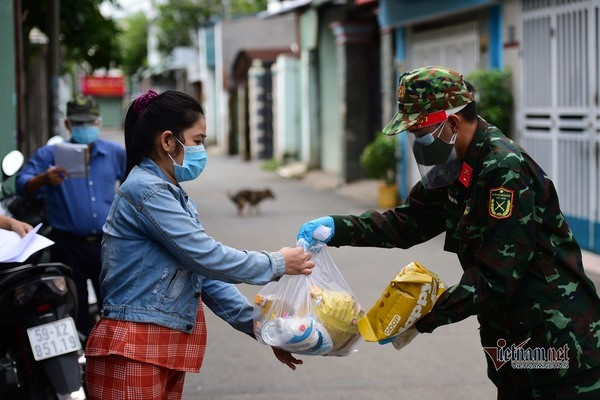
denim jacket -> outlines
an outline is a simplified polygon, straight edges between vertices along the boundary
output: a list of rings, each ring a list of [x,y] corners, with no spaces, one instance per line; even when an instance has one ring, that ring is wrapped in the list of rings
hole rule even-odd
[[[116,194],[103,231],[102,252],[101,293],[104,302],[102,313],[103,317],[138,322],[154,323],[184,332],[191,332],[194,326],[200,295],[203,302],[216,314],[237,329],[252,336],[252,307],[247,300],[232,283],[265,284],[283,275],[285,267],[283,256],[278,252],[273,253],[235,250],[218,242],[208,235],[200,222],[194,203],[180,186],[171,184],[162,170],[150,158],[145,158],[138,166],[134,167]]]

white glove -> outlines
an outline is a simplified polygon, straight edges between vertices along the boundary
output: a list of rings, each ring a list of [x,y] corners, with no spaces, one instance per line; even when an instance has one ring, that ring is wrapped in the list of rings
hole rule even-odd
[[[400,350],[410,343],[419,333],[417,329],[414,326],[397,335],[392,342],[393,345],[396,350]]]

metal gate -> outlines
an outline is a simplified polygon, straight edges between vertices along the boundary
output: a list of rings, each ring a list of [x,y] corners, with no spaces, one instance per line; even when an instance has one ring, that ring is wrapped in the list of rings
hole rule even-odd
[[[408,59],[409,69],[430,65],[437,65],[451,68],[462,73],[466,76],[479,67],[480,54],[479,47],[478,25],[477,21],[474,21],[465,23],[418,32],[409,31],[408,36]]]
[[[522,0],[522,26],[523,30],[521,100],[522,107],[518,116],[518,126],[521,134],[520,143],[543,168],[553,181],[557,189],[563,211],[576,238],[582,247],[591,250],[600,251],[600,213],[598,209],[598,198],[600,194],[599,173],[600,113],[598,109],[599,62],[598,57],[600,0]]]
[[[480,67],[480,58],[478,24],[477,20],[469,22],[435,29],[431,29],[418,32],[409,31],[407,35],[407,62],[408,70],[424,66],[445,66],[460,71],[465,77]],[[410,187],[420,180],[420,176],[416,163],[409,150],[404,150],[404,160],[410,160],[409,175],[410,181],[408,187]],[[409,149],[408,143],[403,143],[403,149]]]

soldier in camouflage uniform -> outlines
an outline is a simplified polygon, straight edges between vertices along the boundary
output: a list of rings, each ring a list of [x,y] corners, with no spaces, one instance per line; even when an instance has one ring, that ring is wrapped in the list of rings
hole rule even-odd
[[[418,332],[431,332],[437,327],[477,315],[482,345],[488,354],[488,375],[497,387],[499,399],[600,399],[600,301],[593,284],[584,273],[580,248],[561,212],[555,188],[545,173],[523,149],[477,115],[473,95],[459,73],[442,67],[426,67],[405,73],[400,79],[398,94],[399,112],[383,131],[390,136],[405,131],[409,136],[423,179],[413,187],[405,204],[385,212],[368,211],[359,216],[329,216],[306,222],[297,237],[314,242],[313,230],[322,225],[331,228],[331,234],[319,237],[331,246],[360,246],[408,248],[446,232],[444,249],[457,254],[464,271],[460,281],[441,295],[431,312],[414,324]],[[523,349],[517,361],[532,360],[534,352],[563,360],[563,368],[526,364],[512,365],[510,356]]]

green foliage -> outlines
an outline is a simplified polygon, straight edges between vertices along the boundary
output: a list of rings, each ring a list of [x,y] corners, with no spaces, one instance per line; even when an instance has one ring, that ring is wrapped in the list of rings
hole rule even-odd
[[[478,114],[490,123],[494,125],[510,138],[511,134],[511,119],[513,112],[513,100],[511,86],[511,74],[509,70],[478,70],[471,73],[466,79],[476,87],[475,97],[477,104]]]
[[[105,18],[99,11],[99,6],[105,0],[60,0],[60,40],[65,63],[80,63],[84,61],[88,63],[92,70],[103,67],[109,68],[121,63],[121,54],[117,39],[119,30],[114,20]],[[25,39],[34,26],[47,35],[49,31],[48,15],[49,15],[49,1],[29,0],[22,0],[22,11],[24,35]],[[114,3],[116,0],[108,0]]]
[[[384,180],[389,184],[395,183],[397,158],[396,157],[396,143],[395,136],[387,136],[378,131],[373,141],[368,144],[363,151],[360,158],[360,165],[367,173],[371,178]]]
[[[158,6],[159,15],[156,21],[157,25],[161,32],[158,36],[158,50],[165,55],[169,54],[175,47],[192,45],[192,35],[215,14],[218,5],[216,1],[210,0],[199,2],[192,0],[169,0]]]
[[[225,12],[229,11],[233,16],[238,15],[251,14],[259,12],[267,9],[268,0],[231,0],[231,10],[225,10]]]
[[[167,0],[166,2],[158,6],[159,15],[157,19],[157,25],[162,32],[158,39],[158,50],[163,54],[168,56],[175,47],[184,46],[189,46],[194,44],[192,37],[195,37],[197,30],[204,24],[216,17],[227,17],[245,14],[251,14],[267,9],[267,0],[233,0],[226,2],[219,0]]]
[[[261,170],[272,172],[277,170],[281,165],[276,159],[265,160],[261,165]]]
[[[148,22],[146,16],[143,12],[138,12],[130,15],[119,21],[122,30],[119,36],[119,41],[123,54],[123,60],[122,64],[124,72],[127,76],[131,76],[142,67],[147,66],[147,38]]]

